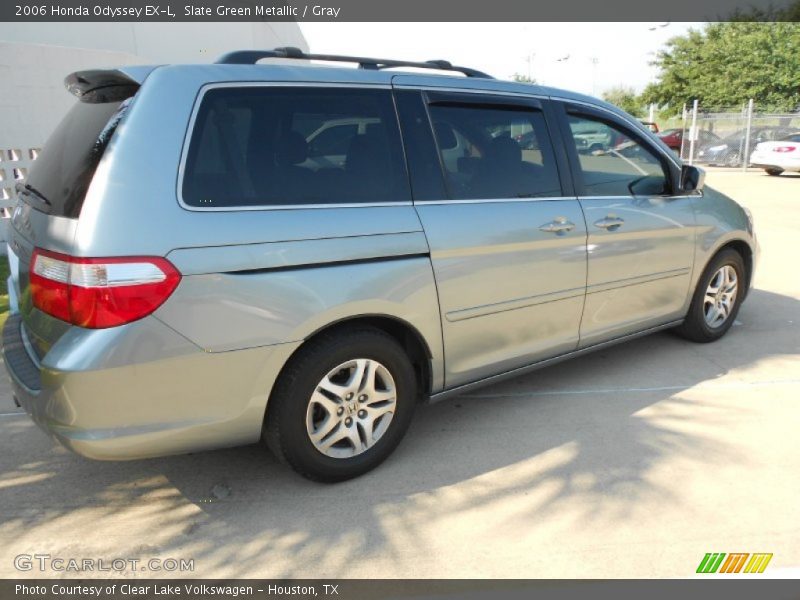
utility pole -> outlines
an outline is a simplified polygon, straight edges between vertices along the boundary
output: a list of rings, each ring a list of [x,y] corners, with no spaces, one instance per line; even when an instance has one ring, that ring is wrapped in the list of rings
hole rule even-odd
[[[747,112],[747,125],[744,146],[743,152],[741,154],[740,158],[742,161],[742,171],[747,172],[750,150],[751,133],[754,103],[754,99],[750,98],[748,103]]]
[[[531,82],[533,80],[532,73],[532,67],[533,61],[535,57],[535,53],[529,53],[524,59],[527,63],[527,72],[528,82]]]

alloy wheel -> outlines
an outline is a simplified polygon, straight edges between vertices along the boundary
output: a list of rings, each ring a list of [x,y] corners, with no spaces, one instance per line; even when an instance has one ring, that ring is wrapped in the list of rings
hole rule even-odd
[[[706,323],[710,328],[715,329],[723,325],[729,317],[735,305],[738,288],[738,279],[736,271],[731,265],[724,265],[714,273],[705,293],[703,309]]]
[[[386,432],[394,416],[397,399],[394,379],[388,369],[379,362],[371,359],[359,358],[341,364],[330,371],[317,385],[308,403],[306,418],[307,433],[315,448],[324,455],[334,458],[352,458],[372,448]]]

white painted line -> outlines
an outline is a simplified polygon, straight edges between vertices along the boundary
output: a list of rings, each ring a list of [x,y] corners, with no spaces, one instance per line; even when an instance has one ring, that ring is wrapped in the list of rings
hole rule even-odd
[[[751,387],[779,385],[793,385],[800,384],[800,379],[787,379],[782,380],[754,381],[750,382],[708,383],[692,384],[669,386],[647,387],[607,388],[580,390],[565,390],[533,391],[504,394],[468,394],[461,397],[480,399],[528,397],[533,396],[568,395],[577,395],[619,393],[654,392],[663,391],[673,391],[710,388],[715,389],[733,389]]]
[[[23,416],[28,414],[24,412],[23,412],[17,412],[13,413],[0,413],[0,417],[4,417]]]

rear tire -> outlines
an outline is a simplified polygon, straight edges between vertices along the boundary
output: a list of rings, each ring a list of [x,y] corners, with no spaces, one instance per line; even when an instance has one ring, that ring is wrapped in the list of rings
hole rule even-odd
[[[417,398],[417,381],[413,367],[404,349],[394,338],[379,329],[361,327],[356,329],[325,333],[307,343],[289,362],[277,381],[269,403],[264,429],[264,441],[277,458],[308,479],[323,482],[339,482],[359,476],[376,467],[392,453],[405,434],[411,421]]]
[[[783,173],[783,169],[775,168],[767,168],[769,169],[765,169],[765,171],[768,175],[773,176],[779,176]]]
[[[706,343],[718,340],[729,330],[736,318],[746,289],[746,273],[743,259],[739,253],[732,249],[724,249],[711,260],[698,281],[689,310],[683,324],[675,329],[678,334],[694,342]]]

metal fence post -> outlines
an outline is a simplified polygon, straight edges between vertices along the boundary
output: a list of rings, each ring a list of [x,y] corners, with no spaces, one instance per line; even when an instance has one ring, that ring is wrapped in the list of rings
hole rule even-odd
[[[682,121],[681,144],[679,156],[682,160],[686,157],[685,149],[686,151],[687,133],[687,126],[688,112],[686,107],[686,103],[684,103],[682,109],[681,117]]]
[[[747,123],[745,137],[744,149],[742,153],[742,171],[747,173],[750,151],[750,145],[752,121],[754,104],[754,100],[751,98],[748,103],[747,116]]]
[[[695,145],[695,141],[697,136],[696,124],[698,107],[698,101],[696,98],[693,102],[692,115],[692,119],[690,131],[690,140],[689,157],[688,164],[693,165]]]

